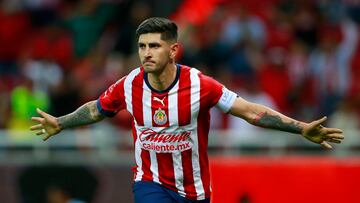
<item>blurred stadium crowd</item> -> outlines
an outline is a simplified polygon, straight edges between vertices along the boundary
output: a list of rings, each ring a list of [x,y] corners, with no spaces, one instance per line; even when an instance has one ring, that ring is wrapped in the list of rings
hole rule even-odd
[[[273,0],[269,1],[253,0],[215,0],[203,1],[199,0],[149,1],[109,0],[1,0],[0,8],[0,129],[28,129],[30,125],[29,117],[36,115],[35,106],[58,116],[71,112],[84,102],[95,99],[111,84],[134,68],[138,66],[137,49],[134,33],[139,23],[144,19],[151,16],[171,17],[180,25],[180,40],[182,48],[178,58],[180,63],[195,67],[212,76],[248,100],[264,104],[300,120],[309,121],[323,115],[329,115],[331,124],[339,128],[350,129],[360,129],[360,52],[359,39],[360,5],[357,1],[325,0]],[[223,129],[239,128],[240,121],[214,111],[213,127]],[[126,112],[121,112],[112,122],[117,126],[130,128],[131,119]]]

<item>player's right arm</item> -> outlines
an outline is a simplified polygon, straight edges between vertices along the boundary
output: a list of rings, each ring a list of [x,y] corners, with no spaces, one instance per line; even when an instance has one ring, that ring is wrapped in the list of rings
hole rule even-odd
[[[41,117],[32,117],[32,120],[38,123],[38,124],[31,126],[29,130],[36,131],[36,135],[42,135],[44,142],[52,136],[57,134],[64,129],[76,127],[91,124],[103,120],[106,116],[110,117],[114,116],[117,112],[125,108],[124,87],[124,82],[125,76],[112,85],[96,100],[91,101],[83,105],[73,112],[69,114],[59,117],[58,118],[46,113],[39,109],[36,110]]]
[[[87,103],[83,105],[73,112],[69,114],[59,117],[55,117],[39,109],[36,110],[41,117],[32,117],[32,121],[38,122],[38,124],[31,126],[29,130],[35,131],[39,131],[35,134],[43,137],[44,142],[52,136],[57,134],[64,129],[91,124],[102,120],[105,116],[100,113],[97,107],[97,101],[95,100]]]

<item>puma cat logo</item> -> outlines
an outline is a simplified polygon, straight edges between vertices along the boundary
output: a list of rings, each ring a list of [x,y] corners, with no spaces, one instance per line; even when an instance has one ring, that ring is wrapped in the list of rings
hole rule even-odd
[[[164,99],[160,99],[158,97],[154,97],[153,100],[156,101],[160,102],[163,106],[165,106],[164,101],[164,100],[166,97],[162,98]]]

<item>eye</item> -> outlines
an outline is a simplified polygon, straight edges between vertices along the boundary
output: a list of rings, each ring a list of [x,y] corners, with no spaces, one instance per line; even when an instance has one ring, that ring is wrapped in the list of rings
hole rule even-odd
[[[137,46],[141,49],[145,48],[145,44],[140,44]]]
[[[152,48],[156,49],[160,47],[160,44],[155,43],[153,44],[149,44],[149,47]]]

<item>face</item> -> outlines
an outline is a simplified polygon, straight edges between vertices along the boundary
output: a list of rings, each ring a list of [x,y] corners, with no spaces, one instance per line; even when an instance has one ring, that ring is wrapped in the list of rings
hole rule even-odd
[[[172,64],[176,55],[178,44],[169,42],[170,41],[165,41],[161,39],[161,33],[146,33],[148,34],[143,34],[139,36],[138,43],[138,52],[142,66],[143,66],[145,71],[151,73],[161,73],[165,69],[168,64]]]

